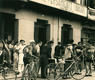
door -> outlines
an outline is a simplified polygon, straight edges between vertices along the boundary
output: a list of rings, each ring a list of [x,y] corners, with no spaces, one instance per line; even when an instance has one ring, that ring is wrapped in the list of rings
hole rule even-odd
[[[15,15],[11,14],[3,13],[0,14],[0,19],[2,19],[1,23],[0,24],[1,32],[0,30],[1,34],[0,32],[0,37],[2,37],[4,39],[10,40],[14,40],[14,29],[15,31],[14,27],[15,19]]]
[[[48,24],[44,21],[37,21],[39,22],[35,22],[34,35],[35,42],[36,41],[43,41],[41,42],[45,43],[50,40],[50,25]]]
[[[73,28],[72,30],[71,25],[65,24],[64,24],[61,30],[61,41],[63,45],[69,44],[67,43],[71,40],[73,40]]]

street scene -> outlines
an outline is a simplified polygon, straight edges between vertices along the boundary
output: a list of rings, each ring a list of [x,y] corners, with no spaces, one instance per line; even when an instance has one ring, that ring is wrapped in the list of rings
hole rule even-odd
[[[95,80],[95,0],[0,0],[0,80]]]

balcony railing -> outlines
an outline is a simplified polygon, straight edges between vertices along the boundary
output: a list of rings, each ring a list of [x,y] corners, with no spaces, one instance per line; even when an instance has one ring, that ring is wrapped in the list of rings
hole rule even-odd
[[[28,0],[30,1],[42,4],[48,6],[56,8],[61,10],[65,10],[65,11],[69,12],[82,16],[86,17],[87,15],[87,8],[86,7],[72,2],[65,0]]]

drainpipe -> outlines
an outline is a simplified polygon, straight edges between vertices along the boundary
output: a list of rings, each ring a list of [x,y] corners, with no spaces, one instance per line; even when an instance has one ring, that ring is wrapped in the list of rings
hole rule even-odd
[[[89,14],[88,9],[89,11],[88,4],[88,0],[86,0],[87,7],[86,5],[87,9],[87,20],[88,18],[88,12]]]
[[[59,40],[59,15],[58,17],[58,34],[57,37],[58,35],[57,39],[57,43]]]

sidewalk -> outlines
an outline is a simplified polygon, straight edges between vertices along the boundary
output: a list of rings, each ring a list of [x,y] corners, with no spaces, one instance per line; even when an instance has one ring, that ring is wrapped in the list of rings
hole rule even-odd
[[[86,77],[81,80],[95,80],[95,72],[93,72],[92,76]],[[12,73],[9,77],[8,75],[8,80],[15,80],[13,76],[12,77]],[[0,80],[4,80],[1,74],[0,75]],[[36,78],[38,79],[36,80],[48,80],[46,79]],[[71,79],[61,79],[64,80],[75,80],[73,78]],[[17,80],[21,80],[20,76],[18,76]],[[52,79],[51,78],[51,80],[52,80]]]

